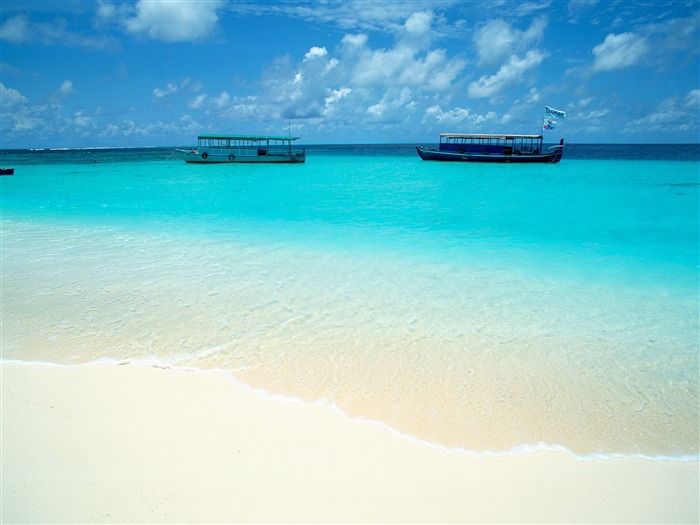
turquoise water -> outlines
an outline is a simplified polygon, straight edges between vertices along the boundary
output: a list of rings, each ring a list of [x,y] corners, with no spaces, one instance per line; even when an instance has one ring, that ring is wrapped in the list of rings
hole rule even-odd
[[[2,164],[16,167],[16,176],[2,178],[2,358],[72,365],[102,359],[222,370],[257,388],[311,402],[325,400],[352,416],[381,421],[398,431],[444,447],[498,453],[560,446],[581,457],[628,455],[685,458],[698,455],[699,148],[695,146],[573,146],[560,164],[535,166],[468,165],[420,161],[412,146],[309,146],[306,165],[187,165],[169,149],[3,152]]]

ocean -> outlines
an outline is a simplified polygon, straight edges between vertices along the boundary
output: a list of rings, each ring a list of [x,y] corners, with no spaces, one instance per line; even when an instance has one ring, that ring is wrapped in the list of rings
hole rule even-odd
[[[448,450],[476,454],[515,454],[559,449],[583,460],[622,457],[697,461],[699,440],[700,228],[700,145],[568,145],[561,163],[553,165],[493,165],[420,161],[413,145],[307,145],[307,162],[300,165],[188,165],[170,148],[2,151],[1,165],[15,167],[15,176],[0,177],[2,262],[2,360],[71,365],[100,361],[219,371],[277,398],[330,405],[351,417],[380,422],[397,433]]]

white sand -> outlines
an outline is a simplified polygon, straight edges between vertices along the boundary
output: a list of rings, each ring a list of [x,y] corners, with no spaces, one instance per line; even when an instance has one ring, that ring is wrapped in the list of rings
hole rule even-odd
[[[473,457],[458,453],[450,453],[396,436],[379,425],[351,420],[327,408],[271,401],[233,383],[224,375],[134,366],[100,365],[57,367],[4,362],[2,367],[2,523],[117,522],[197,523],[228,522],[519,522],[699,523],[699,463],[626,460],[582,462],[564,454],[545,452],[516,457]]]

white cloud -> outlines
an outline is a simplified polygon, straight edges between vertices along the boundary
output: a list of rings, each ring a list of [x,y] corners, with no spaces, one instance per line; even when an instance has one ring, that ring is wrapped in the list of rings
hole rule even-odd
[[[304,61],[311,60],[317,58],[325,57],[328,53],[325,47],[317,47],[313,46],[305,55]]]
[[[405,27],[408,32],[412,34],[424,34],[430,30],[433,17],[433,13],[429,11],[424,12],[417,12],[412,14],[405,23]]]
[[[525,98],[525,104],[530,105],[535,104],[533,103],[538,102],[542,99],[541,95],[537,89],[533,87],[529,92]]]
[[[697,132],[700,125],[700,120],[697,115],[700,108],[700,90],[693,89],[683,97],[669,97],[658,104],[654,110],[638,119],[629,121],[623,131],[633,133],[645,133],[654,132],[667,134],[673,132]]]
[[[203,92],[187,102],[187,107],[190,109],[200,109],[203,107],[204,103],[209,96]]]
[[[496,113],[491,111],[484,114],[474,114],[470,109],[458,107],[450,110],[444,110],[438,105],[434,105],[425,110],[423,118],[423,123],[437,122],[444,127],[452,126],[456,129],[472,129],[474,126],[482,123],[495,121],[497,117]]]
[[[395,33],[405,28],[407,14],[429,10],[454,9],[454,5],[462,0],[412,0],[390,1],[344,0],[325,0],[321,2],[249,2],[232,3],[231,9],[242,14],[266,14],[272,12],[313,22],[317,24],[331,24],[344,30],[351,31],[366,31]],[[447,25],[455,21],[451,19],[439,19]]]
[[[546,55],[540,51],[532,50],[527,52],[524,58],[519,58],[513,55],[508,62],[502,66],[496,74],[489,76],[484,75],[478,80],[471,83],[468,88],[468,95],[473,98],[484,98],[496,96],[508,87],[521,81],[524,75],[531,69],[539,65],[544,59]]]
[[[171,1],[167,0],[139,0],[136,5],[136,16],[124,20],[125,27],[129,32],[165,42],[172,42],[201,41],[211,37],[218,28],[218,17],[217,13],[224,5],[223,0],[209,0],[204,2],[192,0]]]
[[[692,55],[697,55],[700,50],[698,43],[700,36],[700,10],[696,10],[692,15],[686,18],[674,18],[659,24],[653,24],[642,28],[643,33],[649,42],[653,42],[652,53],[664,56],[668,53],[672,53],[676,51],[686,52]]]
[[[413,48],[398,44],[395,48],[370,50],[366,45],[360,50],[353,48],[351,55],[345,56],[341,63],[345,62],[348,66],[349,72],[349,83],[358,87],[379,88],[410,86],[420,89],[442,91],[450,87],[452,82],[463,69],[465,64],[462,59],[449,59],[443,49],[437,49],[422,53]]]
[[[226,91],[222,91],[219,96],[214,98],[213,101],[214,105],[217,109],[221,109],[225,107],[230,103],[231,99],[230,95]]]
[[[185,77],[181,82],[178,88],[180,90],[185,90],[191,93],[195,93],[203,90],[204,85],[201,81],[193,79],[189,77]]]
[[[3,115],[3,124],[13,132],[20,133],[30,133],[33,135],[37,135],[48,132],[53,133],[57,126],[52,125],[55,121],[55,117],[50,106],[44,105],[31,107],[21,106],[17,110],[13,110],[10,114]]]
[[[132,120],[125,120],[107,125],[99,133],[99,138],[110,142],[117,138],[127,138],[131,140],[142,137],[149,139],[156,137],[170,136],[181,137],[186,140],[190,140],[202,131],[203,127],[192,119],[189,115],[183,115],[179,119],[169,122],[157,122],[146,124],[136,122]]]
[[[0,106],[3,110],[19,104],[23,104],[28,102],[28,99],[22,95],[19,91],[11,88],[7,88],[1,81],[0,84]]]
[[[333,111],[335,104],[352,93],[353,89],[346,87],[342,87],[336,90],[331,90],[330,94],[326,97],[325,102],[325,109],[324,114],[328,114]]]
[[[539,2],[535,1],[525,2],[520,2],[514,10],[514,14],[519,17],[525,17],[530,15],[536,12],[545,10],[550,9],[551,5],[551,0],[544,0]]]
[[[444,49],[431,49],[430,38],[434,16],[431,11],[421,10],[410,13],[403,24],[395,25],[395,44],[382,48],[371,48],[367,34],[361,33],[344,35],[337,50],[332,53],[324,46],[311,46],[296,64],[289,55],[280,56],[266,68],[261,81],[262,91],[254,97],[231,98],[220,113],[238,121],[253,119],[257,121],[288,119],[303,119],[315,123],[315,130],[352,126],[359,122],[369,122],[382,126],[397,126],[416,112],[436,92],[443,93],[442,100],[450,99],[449,90],[465,67],[465,59],[450,57]]]
[[[71,95],[76,94],[77,92],[74,87],[72,82],[69,80],[65,80],[59,88],[58,93],[61,97],[67,97]]]
[[[525,52],[542,41],[547,24],[546,18],[541,17],[534,20],[528,29],[522,31],[514,28],[507,22],[501,18],[488,21],[474,34],[474,40],[479,56],[479,65],[487,67],[501,64],[512,56]]]
[[[653,130],[659,130],[668,127],[677,123],[677,115],[675,110],[673,104],[666,103],[658,107],[651,113],[642,118],[630,121],[627,125],[627,131],[634,131],[642,128],[646,131]]]
[[[162,98],[170,94],[174,93],[178,90],[178,86],[172,83],[168,83],[164,89],[159,88],[155,88],[153,91],[154,96],[157,98]]]
[[[19,44],[27,42],[30,38],[29,21],[27,17],[23,15],[19,15],[8,19],[0,27],[0,40],[4,40],[14,44]]]
[[[609,34],[605,39],[603,43],[598,45],[593,48],[594,61],[592,67],[593,71],[609,71],[631,67],[640,62],[645,56],[649,50],[649,46],[645,38],[637,34],[628,32],[620,34]]]
[[[358,34],[346,34],[342,39],[342,44],[348,48],[361,48],[367,43],[368,39],[367,35],[363,33]]]
[[[74,114],[73,124],[78,128],[94,128],[95,124],[93,118],[87,115],[84,111],[80,110]]]
[[[408,115],[413,109],[413,96],[412,91],[408,88],[402,88],[400,89],[388,89],[384,94],[380,102],[368,107],[367,112],[375,121],[380,122],[387,123],[391,122],[395,123],[404,121]]]
[[[72,81],[66,79],[59,87],[57,90],[51,92],[49,96],[49,101],[53,104],[59,105],[63,104],[66,98],[70,96],[74,95],[78,92],[74,87]]]
[[[0,39],[17,45],[30,43],[57,46],[83,48],[97,50],[112,49],[117,47],[116,41],[113,37],[69,31],[66,19],[60,18],[34,23],[26,15],[19,15],[8,19],[0,27]]]
[[[700,89],[693,89],[688,93],[684,99],[683,103],[683,107],[691,111],[700,111]]]
[[[582,109],[588,106],[594,99],[591,97],[586,97],[588,98],[579,99],[577,102],[577,106],[581,109]]]
[[[410,15],[401,29],[397,34],[398,41],[403,45],[409,47],[419,50],[428,48],[434,35],[432,28],[433,21],[436,15],[431,11],[419,11]]]
[[[118,13],[117,7],[113,4],[100,0],[97,2],[96,19],[98,25],[106,24],[112,21],[117,17]]]

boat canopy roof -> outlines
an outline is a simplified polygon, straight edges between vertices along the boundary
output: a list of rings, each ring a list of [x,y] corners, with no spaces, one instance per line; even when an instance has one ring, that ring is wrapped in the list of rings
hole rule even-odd
[[[237,140],[260,141],[272,140],[287,141],[292,141],[297,140],[301,137],[277,136],[242,135],[209,134],[199,135],[198,140],[208,140],[212,139],[225,140]]]
[[[440,136],[444,138],[453,138],[476,139],[501,139],[505,140],[516,139],[541,139],[543,135],[530,135],[508,134],[477,134],[455,133],[441,133]]]

